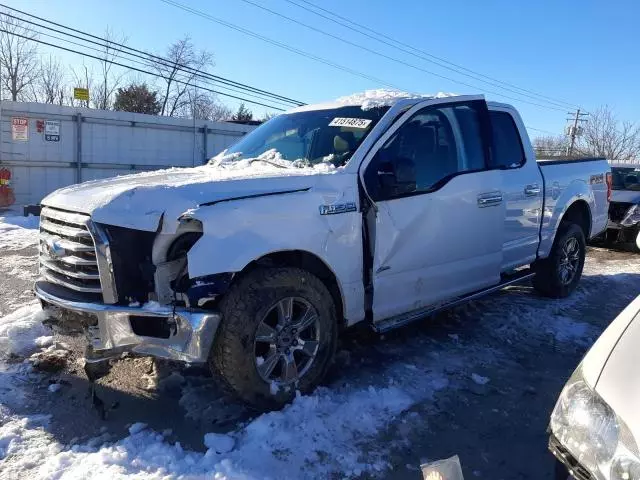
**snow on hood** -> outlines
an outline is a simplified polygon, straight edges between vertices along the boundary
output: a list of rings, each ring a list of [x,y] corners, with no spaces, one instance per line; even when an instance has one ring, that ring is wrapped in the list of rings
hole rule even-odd
[[[443,98],[457,96],[457,94],[440,92],[433,94],[419,94],[390,89],[373,89],[362,92],[341,97],[332,102],[317,104],[307,105],[293,109],[289,112],[295,112],[317,110],[336,108],[347,106],[361,106],[363,110],[368,110],[379,107],[390,106],[401,100],[410,99],[418,99],[422,100]]]
[[[175,221],[183,212],[200,204],[242,196],[304,188],[311,186],[310,175],[334,173],[339,170],[327,163],[309,167],[299,162],[287,162],[273,149],[257,157],[233,161],[237,157],[223,153],[211,160],[209,165],[191,168],[173,168],[86,182],[57,190],[43,199],[43,205],[89,214],[95,222],[149,231],[156,231],[163,213],[168,221]]]

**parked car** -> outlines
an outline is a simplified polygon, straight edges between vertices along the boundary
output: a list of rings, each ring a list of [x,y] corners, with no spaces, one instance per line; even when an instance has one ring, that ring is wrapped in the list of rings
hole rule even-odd
[[[612,166],[612,197],[609,209],[609,221],[606,233],[606,241],[627,245],[631,245],[635,250],[640,251],[640,167],[627,164],[614,164]]]
[[[638,357],[638,346],[640,342],[640,295],[613,321],[591,348],[565,386],[551,415],[549,448],[557,459],[556,480],[566,480],[570,475],[579,480],[631,480],[640,479],[640,412],[640,380],[637,375]]]
[[[106,359],[124,351],[190,362],[207,362],[228,391],[257,407],[277,406],[290,399],[296,389],[307,392],[322,380],[333,358],[340,330],[364,321],[380,333],[527,278],[541,294],[551,297],[567,297],[578,285],[585,258],[585,241],[606,228],[609,190],[609,166],[604,159],[536,162],[524,124],[515,108],[474,96],[364,99],[356,96],[333,103],[301,107],[266,122],[207,165],[191,169],[173,169],[89,182],[61,189],[44,198],[41,219],[41,277],[34,287],[44,306],[60,319],[68,311],[83,314],[90,341],[92,360]]]

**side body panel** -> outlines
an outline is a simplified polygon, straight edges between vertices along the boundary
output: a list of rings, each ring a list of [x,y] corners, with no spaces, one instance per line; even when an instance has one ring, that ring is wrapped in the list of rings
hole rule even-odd
[[[567,209],[576,201],[583,200],[588,204],[591,217],[591,226],[589,238],[593,238],[607,227],[608,211],[606,173],[611,170],[606,160],[592,160],[561,163],[539,161],[544,179],[545,189],[544,207],[541,231],[541,240],[538,252],[539,257],[544,258],[548,256],[556,234],[557,229]]]
[[[525,163],[518,167],[501,169],[501,189],[505,205],[505,212],[502,245],[503,258],[501,268],[501,272],[506,272],[515,268],[532,263],[536,259],[539,241],[543,199],[543,179],[535,158],[535,154],[531,145],[523,122],[517,111],[511,106],[499,104],[489,104],[490,111],[504,112],[510,115],[513,120],[520,137]],[[521,158],[515,158],[513,162],[519,162]]]
[[[223,202],[197,209],[189,215],[203,223],[203,235],[188,253],[189,276],[196,277],[225,272],[238,272],[251,262],[271,253],[296,250],[308,252],[318,257],[336,276],[343,298],[344,315],[350,325],[364,318],[362,218],[358,205],[357,175],[342,172],[332,175],[315,176],[316,182],[308,191]],[[344,213],[327,214],[321,215],[320,206],[349,205]]]
[[[504,220],[504,207],[499,189],[501,182],[500,171],[496,169],[464,172],[451,178],[443,186],[433,191],[375,201],[376,212],[375,225],[369,225],[374,242],[372,273],[373,289],[373,320],[379,321],[416,310],[499,283],[502,254],[502,231]],[[424,109],[450,103],[450,99],[415,104],[373,144],[363,160],[360,172],[363,184],[367,183],[364,175],[377,153],[396,132]],[[464,152],[461,133],[455,126],[453,135],[460,151]],[[479,99],[476,97],[461,97],[454,100],[462,104]],[[469,158],[479,152],[473,152]],[[490,198],[490,203],[484,201]]]
[[[499,283],[504,209],[502,204],[482,208],[478,206],[478,198],[487,192],[492,185],[500,185],[500,170],[490,170],[457,176],[436,192],[400,199],[380,202],[376,223],[376,242],[373,268],[374,288],[373,310],[376,321],[418,309]]]

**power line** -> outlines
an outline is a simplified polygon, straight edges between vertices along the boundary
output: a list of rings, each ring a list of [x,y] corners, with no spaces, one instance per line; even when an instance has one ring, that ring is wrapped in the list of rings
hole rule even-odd
[[[313,58],[321,62],[339,69],[367,78],[376,80],[394,88],[399,88],[394,85],[382,80],[374,78],[362,73],[335,63],[301,50],[290,47],[282,43],[226,21],[206,13],[184,5],[172,0],[161,0],[161,1],[206,19],[280,47],[309,58]],[[478,89],[477,86],[456,80],[430,71],[387,55],[375,51],[369,48],[341,38],[324,31],[303,23],[267,8],[247,0],[242,0],[264,10],[315,31],[344,42],[371,53],[398,63],[447,80],[467,86],[474,89]],[[484,89],[484,92],[512,100],[530,104],[536,106],[553,110],[563,111],[566,109],[557,107],[544,105]]]
[[[319,62],[337,69],[382,85],[388,86],[397,89],[401,89],[393,84],[372,76],[333,62],[324,58],[301,50],[265,36],[259,34],[206,13],[171,0],[159,0],[165,3],[200,17],[234,30],[245,34],[296,54]]]
[[[102,61],[104,61],[104,59],[97,56],[75,50],[40,40],[32,38],[3,29],[0,29],[1,32],[51,47]],[[223,93],[206,87],[197,87],[200,89],[250,103],[267,107],[275,110],[284,111],[284,109],[275,107],[274,106],[233,95],[227,93]],[[157,73],[151,72],[135,67],[112,61],[110,61],[111,64],[149,75],[161,78],[168,79],[168,77]],[[174,78],[173,81],[180,84],[191,86],[191,83],[180,80]]]
[[[297,24],[313,31],[355,47],[367,52],[397,63],[434,76],[475,89],[480,89],[482,88],[426,69],[392,56],[385,54],[339,36],[300,21],[259,4],[251,0],[240,0],[255,7],[291,22]],[[537,103],[529,102],[493,91],[484,89],[485,92],[514,100],[521,101],[545,108],[552,108],[548,106]],[[551,105],[555,105],[552,109],[561,110],[567,108],[558,103],[545,101]],[[519,95],[531,98],[540,102],[540,100],[531,95],[521,93],[510,89],[506,89]],[[483,80],[479,80],[485,83],[491,83]],[[466,74],[464,75],[474,78],[473,76]],[[500,88],[504,89],[506,88],[496,85]],[[450,68],[448,69],[461,73]]]
[[[243,95],[246,97],[250,97],[258,99],[262,101],[267,101],[290,109],[290,105],[284,103],[284,102],[273,99],[266,99],[257,95],[243,91],[233,87],[216,85],[210,80],[206,84],[213,84],[216,88],[216,94],[224,95],[227,94],[219,89],[223,88]],[[23,30],[73,45],[101,53],[105,52],[98,48],[86,45],[53,35],[34,29],[23,27]],[[110,53],[110,57],[115,58],[120,58],[139,65],[148,66],[150,65],[144,62],[131,59],[123,56]],[[111,63],[111,61],[102,57],[101,60]],[[247,102],[253,103],[251,100],[247,99]],[[82,55],[84,52],[75,52]],[[113,51],[121,51],[114,48]],[[15,19],[19,17],[11,17]],[[189,82],[188,78],[186,81]]]
[[[556,105],[563,104],[572,107],[576,107],[577,105],[558,99],[553,98],[490,76],[486,75],[432,54],[377,31],[306,0],[297,0],[330,15],[325,15],[305,6],[300,4],[293,0],[284,0],[289,3],[332,22],[357,32],[363,35],[403,52],[460,74],[521,95],[535,98],[520,92],[524,92],[546,100]],[[337,18],[343,20],[344,22],[335,19]],[[512,90],[512,88],[521,91]]]
[[[170,60],[163,57],[130,47],[118,42],[113,41],[40,17],[8,6],[0,3],[1,7],[56,26],[105,43],[100,43],[49,27],[41,25],[29,20],[17,17],[13,17],[9,14],[6,15],[13,18],[17,18],[22,21],[55,31],[84,41],[100,45],[104,47],[107,46],[128,55],[140,58],[147,61],[167,67],[176,68],[200,77],[216,81],[231,86],[274,98],[296,105],[304,105],[304,102],[280,95],[216,75],[205,72],[199,70]],[[114,45],[125,50],[120,50],[114,47]]]
[[[527,130],[531,130],[539,132],[544,133],[551,135],[559,135],[556,133],[554,133],[546,130],[528,126],[524,125]]]

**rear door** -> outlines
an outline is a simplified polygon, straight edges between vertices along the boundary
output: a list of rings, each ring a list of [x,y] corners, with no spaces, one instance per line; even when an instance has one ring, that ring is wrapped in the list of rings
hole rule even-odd
[[[460,102],[442,100],[423,102],[413,107],[380,138],[363,163],[362,180],[377,209],[373,236],[373,312],[375,321],[436,305],[440,302],[496,284],[500,278],[504,216],[501,188],[501,171],[488,169],[488,143],[490,135],[487,107],[483,100]]]
[[[511,108],[490,109],[493,142],[492,155],[492,166],[501,170],[501,189],[505,206],[505,212],[502,243],[503,255],[501,270],[506,271],[520,266],[529,264],[535,260],[539,242],[543,195],[543,182],[541,173],[532,152],[530,156],[525,153],[531,146],[523,144],[522,139],[529,138],[517,114]]]

